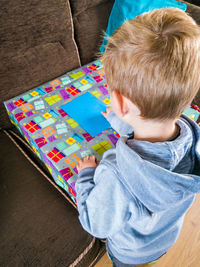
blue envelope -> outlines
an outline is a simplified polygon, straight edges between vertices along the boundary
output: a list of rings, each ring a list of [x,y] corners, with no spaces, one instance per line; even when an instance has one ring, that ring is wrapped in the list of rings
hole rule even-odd
[[[110,124],[101,113],[101,111],[106,111],[106,105],[103,103],[98,99],[91,94],[91,93],[88,92],[74,99],[68,103],[60,107],[72,118],[86,131],[93,137],[97,135],[106,129],[111,127]]]

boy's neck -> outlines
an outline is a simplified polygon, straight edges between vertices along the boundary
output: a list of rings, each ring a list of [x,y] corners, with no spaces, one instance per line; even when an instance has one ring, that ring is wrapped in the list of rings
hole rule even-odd
[[[134,139],[143,141],[156,142],[163,142],[171,140],[176,137],[177,134],[179,129],[178,125],[176,124],[176,120],[174,120],[159,122],[152,120],[140,120],[142,119],[136,121],[138,122],[130,125],[134,128]]]

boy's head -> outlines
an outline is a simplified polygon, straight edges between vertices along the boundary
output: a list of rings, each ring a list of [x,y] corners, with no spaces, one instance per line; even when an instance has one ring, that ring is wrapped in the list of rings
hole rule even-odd
[[[184,12],[175,8],[167,8],[145,13],[129,21],[126,21],[109,39],[103,58],[105,72],[108,85],[110,91],[116,91],[127,98],[139,108],[141,117],[145,119],[165,120],[177,118],[192,101],[200,87],[200,28],[196,24],[193,19]]]

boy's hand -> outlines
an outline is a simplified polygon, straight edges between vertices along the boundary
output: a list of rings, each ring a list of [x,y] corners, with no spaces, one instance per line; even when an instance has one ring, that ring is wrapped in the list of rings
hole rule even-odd
[[[99,162],[98,163],[94,155],[87,156],[87,154],[85,157],[78,162],[77,167],[78,172],[79,172],[84,169],[87,168],[96,168],[98,166]]]
[[[104,117],[107,118],[108,114],[113,110],[112,106],[108,106],[110,107],[107,107],[106,112],[103,111],[101,112]]]

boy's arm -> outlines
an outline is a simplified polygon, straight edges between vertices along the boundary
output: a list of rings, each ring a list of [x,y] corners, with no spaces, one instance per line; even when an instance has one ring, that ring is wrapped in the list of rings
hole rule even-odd
[[[118,118],[114,111],[110,111],[106,117],[106,119],[110,122],[111,126],[115,131],[119,133],[119,135],[125,135],[132,134],[134,130],[133,129],[130,125],[124,122]]]
[[[75,187],[77,194],[77,203],[79,214],[79,219],[84,229],[91,234],[96,237],[101,238],[106,238],[116,232],[120,229],[122,225],[130,214],[130,212],[127,212],[128,205],[124,203],[128,203],[126,194],[121,193],[123,189],[117,179],[113,172],[105,164],[101,164],[96,168],[87,168],[80,171],[78,179],[76,183]]]

